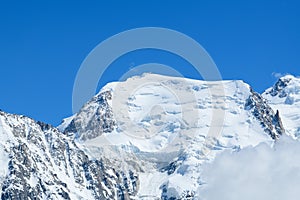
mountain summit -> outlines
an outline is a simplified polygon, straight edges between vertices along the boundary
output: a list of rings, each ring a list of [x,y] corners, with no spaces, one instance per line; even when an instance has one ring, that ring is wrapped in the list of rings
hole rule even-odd
[[[300,100],[299,91],[300,84],[299,79],[291,76],[282,77],[277,83],[262,95],[256,92],[247,84],[239,80],[217,81],[202,81],[176,77],[170,77],[153,74],[146,74],[130,78],[125,81],[111,83],[107,85],[74,115],[64,120],[58,128],[21,116],[0,112],[1,155],[2,166],[5,166],[1,172],[2,199],[161,199],[198,199],[197,188],[204,183],[201,177],[203,164],[213,161],[218,154],[226,150],[234,152],[249,146],[255,146],[263,142],[271,145],[285,133],[295,136],[299,133],[299,119],[296,114]],[[291,109],[295,109],[294,113],[285,111],[287,107]]]
[[[300,78],[291,75],[287,75],[282,77],[276,82],[274,86],[268,89],[264,92],[262,96],[267,100],[269,105],[275,110],[279,110],[282,120],[284,127],[286,127],[287,134],[292,136],[295,138],[299,138],[300,126],[300,115],[299,117],[300,109]]]

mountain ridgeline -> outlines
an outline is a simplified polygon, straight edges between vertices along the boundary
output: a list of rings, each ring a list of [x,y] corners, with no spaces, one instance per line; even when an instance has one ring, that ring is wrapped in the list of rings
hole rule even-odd
[[[247,84],[242,81],[203,81],[149,74],[133,77],[123,82],[109,84],[81,108],[79,112],[64,120],[60,126],[56,127],[19,115],[11,114],[0,111],[0,133],[1,137],[0,150],[1,161],[0,179],[2,199],[121,199],[199,199],[196,189],[203,184],[201,176],[203,163],[211,162],[223,150],[237,151],[248,146],[255,146],[263,142],[271,145],[285,133],[296,140],[300,134],[300,119],[297,114],[300,110],[300,79],[290,75],[280,78],[277,83],[262,94],[257,93]],[[120,100],[116,101],[117,96]]]

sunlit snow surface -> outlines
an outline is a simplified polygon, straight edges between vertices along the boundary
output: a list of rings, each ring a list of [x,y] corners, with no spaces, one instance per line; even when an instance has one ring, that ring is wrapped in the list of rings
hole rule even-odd
[[[273,97],[270,93],[273,88],[269,88],[264,92],[263,97],[267,99],[269,104],[273,109],[274,110],[279,110],[283,123],[287,133],[288,134],[294,137],[298,138],[300,133],[300,79],[290,75],[287,75],[279,79],[283,82],[286,82],[287,85]]]
[[[205,162],[213,160],[217,153],[227,149],[234,151],[247,146],[254,146],[262,142],[272,144],[272,140],[249,111],[245,109],[245,103],[250,94],[250,87],[242,81],[222,81],[210,82],[148,74],[138,77],[133,77],[124,82],[107,84],[100,92],[112,91],[114,98],[108,103],[112,106],[117,123],[117,127],[113,132],[103,134],[96,138],[83,142],[87,152],[94,157],[100,157],[104,155],[124,164],[119,164],[120,167],[127,168],[128,160],[133,160],[139,167],[140,184],[139,197],[161,197],[161,187],[167,184],[168,192],[173,192],[172,196],[177,196],[186,191],[196,191],[201,182],[201,165]],[[172,161],[180,162],[179,168],[173,173],[168,174],[160,169]]]
[[[101,190],[106,197],[117,198],[117,187],[127,187],[131,199],[163,199],[169,197],[188,199],[195,198],[220,199],[248,199],[242,195],[259,191],[253,199],[259,199],[264,196],[270,199],[275,192],[278,199],[290,199],[298,193],[293,185],[298,185],[300,164],[293,160],[298,160],[298,142],[279,135],[279,141],[274,142],[263,126],[266,122],[274,130],[271,114],[275,115],[263,99],[249,108],[249,100],[254,94],[249,85],[241,81],[203,81],[148,74],[138,77],[133,77],[123,82],[109,83],[75,115],[65,119],[58,129],[23,116],[0,112],[0,132],[1,136],[0,147],[1,166],[7,166],[0,169],[0,181],[17,180],[27,184],[33,188],[41,183],[46,184],[56,179],[62,180],[66,185],[47,185],[47,192],[57,198],[61,187],[65,187],[71,199],[91,199],[95,197],[90,189],[90,183],[85,179],[91,172],[81,168],[81,156],[86,155],[92,161],[100,161],[106,168],[101,171],[103,180],[107,178],[113,182],[108,186],[100,180]],[[292,76],[285,76],[263,94],[274,111],[278,110],[287,134],[299,140],[300,126],[300,79]],[[18,155],[37,161],[33,172],[28,168],[31,175],[25,182],[20,179],[24,175],[10,176],[10,159],[17,161],[12,166],[19,166]],[[71,126],[76,118],[80,126]],[[237,187],[243,193],[231,193]],[[83,176],[83,182],[79,184],[76,180]],[[11,185],[16,189],[21,188],[19,184]],[[82,128],[83,132],[73,132],[78,128]],[[83,137],[89,131],[90,137]],[[123,181],[120,185],[116,184],[119,180]],[[291,180],[290,185],[284,183]],[[265,189],[257,190],[257,186]],[[237,177],[230,181],[231,176]],[[259,95],[254,96],[260,99]],[[116,176],[121,174],[121,178]]]

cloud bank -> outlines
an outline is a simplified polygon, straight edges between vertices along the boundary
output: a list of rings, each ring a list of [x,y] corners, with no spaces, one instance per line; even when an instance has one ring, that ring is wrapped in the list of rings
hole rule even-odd
[[[300,142],[294,140],[284,136],[275,144],[273,148],[266,144],[261,144],[253,148],[246,148],[238,152],[225,152],[219,155],[214,162],[205,166],[203,173],[203,179],[206,183],[199,188],[198,195],[200,200],[218,200],[222,199],[227,200],[264,200],[268,199],[277,200],[293,200],[300,199]]]

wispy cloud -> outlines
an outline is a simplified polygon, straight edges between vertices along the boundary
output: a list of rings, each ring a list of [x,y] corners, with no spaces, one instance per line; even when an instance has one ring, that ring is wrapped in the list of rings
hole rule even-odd
[[[288,75],[288,73],[287,73],[274,72],[273,71],[272,76],[276,78],[280,78],[286,75]]]

